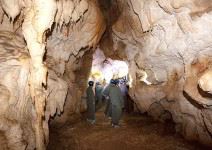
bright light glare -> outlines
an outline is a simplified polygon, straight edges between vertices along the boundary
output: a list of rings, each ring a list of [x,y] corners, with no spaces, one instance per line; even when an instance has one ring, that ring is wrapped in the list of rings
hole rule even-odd
[[[90,79],[92,79],[96,81],[101,81],[105,79],[106,83],[109,83],[112,78],[120,78],[124,77],[128,75],[128,66],[126,62],[117,60],[107,59],[107,61],[93,65],[92,68],[91,72]],[[95,76],[95,73],[96,75],[98,71],[99,72],[98,75]]]
[[[104,54],[101,50],[97,48],[97,49],[94,54],[93,57],[92,67],[90,77],[89,79],[92,80],[101,82],[101,81],[105,80],[106,83],[109,83],[112,78],[120,78],[124,77],[128,75],[128,65],[126,62],[117,60],[107,59]]]

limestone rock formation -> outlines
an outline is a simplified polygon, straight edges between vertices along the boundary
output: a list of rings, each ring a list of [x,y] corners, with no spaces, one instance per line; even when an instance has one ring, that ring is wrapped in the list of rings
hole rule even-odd
[[[95,47],[104,31],[105,28],[104,21],[96,1],[78,0],[71,1],[62,0],[58,1],[52,0],[42,0],[34,1],[28,0],[24,1],[20,0],[9,0],[11,1],[1,0],[1,15],[4,16],[6,14],[9,18],[2,17],[1,20],[3,21],[0,34],[1,44],[1,82],[0,82],[2,91],[1,96],[1,127],[0,132],[3,145],[6,149],[36,149],[40,150],[45,149],[48,143],[49,129],[49,119],[57,114],[60,115],[63,110],[65,100],[70,101],[70,94],[77,91],[72,92],[73,84],[75,80],[73,72],[75,70],[74,65],[78,63],[85,51]],[[81,106],[76,106],[74,102],[73,107],[76,109]],[[69,36],[69,30],[75,36]],[[83,92],[78,93],[79,100]],[[49,37],[50,29],[52,29],[52,35]],[[6,33],[3,29],[11,31]],[[4,28],[6,24],[9,28]],[[48,52],[46,54],[46,44]],[[45,43],[48,42],[52,47]],[[16,34],[11,32],[18,32],[16,36]],[[81,43],[76,44],[79,40]],[[22,26],[22,32],[20,29]]]
[[[6,145],[9,149],[35,149],[35,133],[34,133],[36,121],[36,116],[35,107],[32,100],[30,93],[30,60],[29,53],[22,37],[11,32],[4,32],[0,31],[1,49],[1,82],[1,110],[0,115],[1,120],[1,132],[4,139],[7,140]],[[45,116],[45,120],[43,120],[43,127],[45,132],[46,140],[48,140],[48,123],[50,115],[53,116],[56,112],[59,113],[63,110],[63,106],[67,91],[67,85],[65,81],[57,76],[54,72],[50,70],[48,78],[48,86],[46,94],[47,96]],[[55,92],[57,94],[55,97]]]
[[[122,57],[123,59],[128,61],[129,65],[130,75],[133,80],[130,94],[142,112],[147,112],[151,115],[160,120],[164,112],[169,112],[172,116],[173,120],[176,124],[176,130],[183,135],[186,139],[199,141],[204,144],[212,145],[211,121],[209,117],[211,114],[212,107],[211,82],[211,71],[212,51],[211,47],[212,39],[211,35],[212,31],[212,14],[211,10],[212,2],[205,0],[189,0],[185,1],[173,0],[127,0],[123,1],[119,0],[112,3],[110,7],[104,12],[115,22],[109,22],[108,30],[108,35],[103,38],[100,44],[103,51],[109,56],[112,54],[118,56],[125,54],[126,58]],[[110,15],[115,11],[119,12],[116,16]],[[110,46],[110,53],[107,51]],[[145,83],[143,77],[147,79]]]
[[[104,54],[105,58],[123,60],[129,64],[129,76],[132,82],[130,86],[130,96],[136,103],[141,112],[147,112],[156,119],[163,121],[172,118],[176,125],[176,131],[180,133],[188,140],[195,140],[207,145],[212,145],[212,75],[211,71],[212,63],[212,2],[208,0],[118,0],[114,1],[108,0],[0,0],[0,80],[0,145],[5,149],[31,150],[36,148],[40,150],[44,149],[48,143],[48,124],[50,119],[55,117],[55,113],[62,116],[54,122],[63,122],[74,113],[78,113],[85,109],[83,101],[84,91],[91,68],[94,50],[98,47]]]

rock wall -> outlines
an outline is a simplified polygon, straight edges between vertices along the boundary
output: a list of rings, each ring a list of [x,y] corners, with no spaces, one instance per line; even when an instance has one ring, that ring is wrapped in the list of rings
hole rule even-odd
[[[176,131],[182,134],[187,140],[196,140],[207,145],[212,145],[212,134],[211,130],[212,121],[210,116],[212,115],[212,101],[211,88],[211,84],[212,40],[212,14],[211,10],[212,2],[207,0],[188,0],[184,1],[174,0],[151,0],[147,1],[143,0],[118,0],[112,2],[105,10],[105,16],[109,16],[114,21],[108,21],[108,31],[101,41],[100,46],[107,56],[115,55],[121,57],[129,63],[130,76],[133,80],[130,90],[130,94],[138,106],[141,112],[147,112],[155,118],[159,120],[163,120],[172,118],[176,125]]]
[[[128,61],[131,81],[130,94],[139,108],[141,112],[147,112],[156,119],[163,121],[171,118],[176,124],[176,131],[182,134],[186,139],[199,141],[207,145],[212,145],[212,95],[211,78],[212,56],[212,14],[211,10],[212,4],[211,0],[118,0],[114,1],[108,0],[56,0],[1,0],[0,17],[1,24],[0,41],[0,108],[0,133],[1,145],[7,149],[44,149],[48,142],[48,124],[50,117],[63,114],[61,118],[57,118],[56,121],[63,122],[74,113],[84,110],[82,97],[92,62],[93,52],[100,40],[99,48],[104,52],[105,56],[114,59]],[[100,41],[101,36],[105,30],[107,24],[106,32]]]
[[[2,32],[1,30],[0,34],[1,54],[1,61],[0,65],[1,69],[1,79],[0,83],[1,87],[1,106],[0,117],[1,126],[0,130],[3,138],[5,138],[6,142],[0,141],[4,143],[2,147],[7,147],[7,149],[15,149],[13,150],[22,149],[35,149],[35,130],[36,114],[35,107],[30,94],[30,61],[29,52],[27,51],[26,44],[21,36],[8,31]],[[48,124],[49,119],[50,115],[54,115],[56,112],[60,113],[63,109],[63,104],[66,96],[67,90],[67,85],[64,80],[56,76],[54,72],[50,70],[49,72],[48,81],[49,87],[46,93],[48,96],[46,103],[45,120],[43,120],[43,126],[45,133],[46,141],[44,142],[48,143]],[[58,96],[61,99],[58,102]],[[55,97],[55,92],[57,94]]]
[[[86,86],[87,88],[87,83],[92,63],[92,57],[93,51],[96,47],[101,37],[105,30],[105,22],[103,18],[102,14],[98,6],[98,4],[95,0],[93,1],[89,1],[89,8],[85,14],[84,13],[83,20],[78,21],[74,24],[67,25],[60,28],[55,25],[54,30],[52,34],[49,38],[47,42],[47,62],[51,62],[51,66],[48,67],[52,68],[59,76],[62,76],[68,84],[69,89],[65,106],[65,110],[62,116],[54,121],[55,123],[57,122],[64,123],[67,119],[67,118],[76,113],[81,113],[79,112],[85,111],[86,106],[84,105],[85,97],[84,93]]]
[[[0,129],[0,133],[1,145],[6,149],[30,150],[35,149],[41,150],[45,149],[48,143],[49,131],[49,120],[57,115],[61,115],[62,112],[68,116],[73,113],[79,112],[83,109],[81,97],[86,84],[90,67],[88,66],[84,73],[77,69],[90,64],[84,62],[83,56],[85,52],[95,47],[100,39],[105,29],[104,21],[98,5],[97,1],[78,0],[70,1],[62,0],[58,1],[52,0],[41,0],[35,1],[28,0],[24,1],[20,0],[11,0],[9,1],[1,0],[1,8],[0,12],[2,24],[0,26],[0,42],[1,47],[0,49],[1,61],[0,65],[1,69],[1,79],[0,83],[1,93]],[[82,75],[83,80],[80,80],[78,75]],[[85,58],[86,62],[93,60]],[[63,122],[66,121],[66,117],[63,117]],[[64,110],[65,99],[66,102],[65,112]],[[82,81],[84,84],[77,84]]]

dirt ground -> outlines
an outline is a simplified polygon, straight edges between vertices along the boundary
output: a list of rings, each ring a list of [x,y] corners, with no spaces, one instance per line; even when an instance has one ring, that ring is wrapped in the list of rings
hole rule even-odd
[[[103,110],[99,110],[96,114],[97,121],[95,125],[91,125],[86,122],[84,114],[81,118],[74,121],[69,121],[64,125],[59,127],[50,127],[50,141],[49,145],[48,150],[205,150],[207,149],[195,143],[190,143],[186,141],[180,136],[175,134],[174,130],[174,126],[171,124],[167,125],[159,123],[144,115],[132,114],[124,114],[121,121],[121,128],[112,128],[110,124],[110,120],[104,117]]]

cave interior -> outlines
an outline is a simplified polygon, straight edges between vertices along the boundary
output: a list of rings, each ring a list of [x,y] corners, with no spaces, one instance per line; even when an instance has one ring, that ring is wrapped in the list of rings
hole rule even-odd
[[[18,150],[95,149],[115,149],[120,149],[123,140],[127,149],[154,149],[161,145],[162,150],[179,149],[198,150],[212,147],[212,0],[206,0],[0,0],[0,138],[0,150]],[[90,80],[108,85],[111,79],[125,80],[129,88],[127,93],[131,102],[131,113],[124,113],[124,122],[132,123],[130,127],[126,125],[117,130],[122,136],[121,140],[106,141],[110,143],[89,146],[89,142],[96,142],[83,140],[77,143],[76,139],[83,139],[84,132],[91,130],[92,134],[85,135],[92,139],[93,132],[97,134],[97,129],[101,128],[101,135],[115,136],[116,129],[108,129],[109,124],[108,120],[106,128],[103,119],[103,110],[96,114],[101,123],[91,127],[85,123],[86,102],[86,89]],[[157,125],[174,131],[174,135],[156,137],[155,130]],[[182,136],[183,143],[189,141],[184,148],[178,148],[175,139],[175,134]],[[141,132],[155,135],[150,137],[127,140],[128,137],[146,136],[139,133],[143,126],[146,130]],[[70,137],[64,133],[77,134],[75,139],[69,138],[68,142],[58,142],[59,138]],[[156,141],[160,138],[164,139],[159,145]],[[72,126],[76,127],[76,131],[71,132]],[[201,146],[193,147],[193,143],[197,143]],[[77,147],[84,144],[89,147]],[[145,144],[148,140],[146,147],[140,145]],[[77,137],[80,132],[82,137]],[[146,128],[149,124],[152,128]],[[170,143],[164,141],[170,139]],[[165,147],[166,144],[172,147]]]

